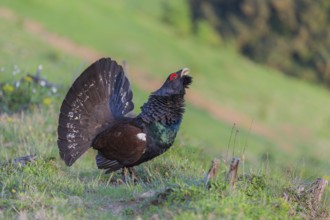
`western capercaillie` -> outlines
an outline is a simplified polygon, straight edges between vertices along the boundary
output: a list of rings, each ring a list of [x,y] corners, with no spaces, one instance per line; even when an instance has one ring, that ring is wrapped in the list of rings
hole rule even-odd
[[[129,81],[125,75],[122,67],[109,58],[102,58],[91,65],[77,78],[69,90],[61,106],[58,130],[58,145],[61,158],[65,161],[66,165],[70,166],[85,152],[91,147],[97,150],[96,163],[99,169],[105,169],[110,172],[123,168],[133,172],[131,168],[155,157],[166,151],[173,143],[180,126],[184,112],[184,99],[185,91],[192,82],[192,78],[188,75],[189,69],[185,68],[170,74],[161,88],[152,93],[147,101],[141,108],[141,113],[135,117],[129,116],[134,107],[132,100],[133,96]]]

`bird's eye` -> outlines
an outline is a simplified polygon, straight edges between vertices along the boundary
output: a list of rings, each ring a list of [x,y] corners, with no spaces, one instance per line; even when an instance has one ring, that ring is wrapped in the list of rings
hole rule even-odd
[[[177,74],[176,73],[172,73],[169,78],[170,80],[171,81],[176,79],[177,78]]]

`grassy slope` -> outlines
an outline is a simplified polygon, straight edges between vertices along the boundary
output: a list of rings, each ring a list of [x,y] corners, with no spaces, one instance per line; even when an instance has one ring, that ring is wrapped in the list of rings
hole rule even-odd
[[[4,214],[9,215],[14,212],[10,207],[15,207],[19,210],[26,210],[31,215],[38,214],[42,215],[43,209],[45,215],[54,217],[60,213],[63,216],[72,218],[81,215],[82,217],[103,216],[112,215],[106,211],[114,200],[134,197],[150,188],[160,191],[169,185],[176,184],[183,185],[183,190],[190,191],[190,183],[200,179],[204,171],[201,166],[205,168],[209,161],[193,148],[181,147],[170,151],[166,156],[143,167],[152,170],[157,166],[167,167],[174,163],[175,169],[169,167],[171,178],[156,170],[155,178],[145,174],[145,178],[154,178],[150,185],[138,184],[140,185],[128,189],[124,186],[120,187],[107,187],[107,177],[95,171],[92,151],[70,170],[57,163],[53,166],[40,160],[41,168],[34,166],[27,169],[20,170],[15,174],[6,176],[4,171],[1,175],[1,179],[8,179],[7,186],[2,185],[3,189],[1,206],[6,208]],[[18,26],[3,21],[0,26],[4,33],[10,33],[12,42],[27,42],[20,44],[14,44],[8,49],[0,52],[3,59],[1,65],[18,64],[27,70],[33,71],[38,64],[43,63],[48,79],[60,80],[55,74],[59,74],[64,77],[67,84],[72,80],[73,76],[65,73],[72,73],[76,76],[81,69],[82,61],[65,55],[33,39],[33,37],[21,31]],[[11,119],[1,117],[1,128],[6,134],[2,136],[2,144],[7,144],[2,154],[2,159],[7,159],[13,156],[26,154],[31,151],[36,151],[44,158],[53,155],[57,155],[55,144],[55,127],[58,107],[58,103],[50,113],[42,112],[24,116],[15,123],[10,124]],[[197,189],[196,198],[192,198],[191,207],[200,217],[216,207],[215,212],[217,216],[236,216],[240,214],[244,216],[267,216],[275,211],[278,216],[286,216],[286,208],[282,213],[275,208],[277,204],[287,206],[278,198],[274,198],[275,204],[268,203],[273,193],[270,188],[259,196],[265,199],[260,201],[266,208],[261,210],[258,203],[253,205],[253,201],[238,192],[236,197],[225,197],[225,199],[210,199],[208,195],[203,195],[203,190]],[[223,146],[227,143],[231,127],[217,123],[202,112],[189,106],[185,121],[194,121],[198,124],[207,124],[210,131],[203,135],[205,141],[198,140],[200,136],[199,129],[184,128],[182,134],[187,145],[196,145],[213,148]],[[154,212],[161,212],[173,210],[173,204],[165,204],[164,208],[152,207],[145,208],[142,215],[150,216]],[[190,209],[183,204],[171,215],[191,215]],[[261,149],[267,145],[258,138],[250,137],[252,143]],[[146,94],[138,92],[135,98],[138,104],[145,100]],[[8,47],[8,35],[2,35],[0,43]],[[233,205],[248,204],[238,210],[232,210]],[[45,173],[45,177],[36,178],[30,177],[38,173]],[[316,161],[315,165],[307,161],[307,165],[312,164],[312,168],[319,168],[320,164]],[[282,178],[283,184],[288,184],[289,177]],[[269,181],[276,176],[278,171],[274,171]],[[54,212],[46,207],[55,205]],[[9,150],[16,146],[18,146],[18,150],[13,151]],[[26,126],[18,127],[17,123],[26,124]],[[39,128],[34,128],[34,123],[38,122]],[[43,193],[51,188],[51,193]],[[66,209],[69,204],[74,209]],[[37,201],[33,204],[29,204],[31,200]],[[223,207],[217,207],[220,201]],[[176,145],[182,145],[179,140]],[[48,130],[47,135],[42,131]],[[189,161],[182,158],[189,157]],[[62,184],[57,185],[59,179]],[[21,183],[28,180],[28,184]],[[20,192],[16,194],[12,189]],[[132,208],[133,215],[136,210]],[[277,197],[280,191],[276,191]],[[89,211],[83,211],[87,207]],[[59,190],[63,192],[58,195]],[[210,204],[208,208],[205,204]],[[179,189],[178,194],[182,193]],[[95,211],[100,209],[104,211]],[[128,214],[132,211],[128,210]]]
[[[159,21],[162,14],[159,3],[141,5],[126,1],[118,3],[106,3],[98,0],[91,5],[82,5],[73,0],[69,3],[33,1],[26,5],[10,1],[5,3],[11,5],[22,13],[40,20],[48,29],[69,37],[81,44],[90,45],[103,52],[119,59],[126,59],[134,69],[142,69],[158,78],[162,77],[164,73],[169,72],[182,66],[189,66],[192,70],[195,79],[193,88],[203,94],[209,99],[223,106],[238,109],[256,122],[262,122],[275,131],[279,139],[289,147],[286,151],[273,154],[273,158],[282,157],[286,154],[291,154],[287,158],[317,161],[320,159],[320,166],[326,168],[322,172],[330,165],[327,156],[330,150],[327,146],[330,140],[327,134],[330,125],[327,121],[329,106],[324,104],[328,98],[328,93],[322,89],[294,80],[289,80],[272,70],[258,66],[238,56],[232,48],[224,47],[211,47],[198,39],[189,37],[168,27]],[[212,123],[216,129],[209,129],[206,135],[207,138],[202,138],[198,143],[205,143],[209,152],[215,153],[220,146],[222,154],[228,139],[228,126],[217,123]],[[265,147],[264,141],[251,137],[249,143],[252,153],[259,155],[267,152],[272,153],[278,151],[275,145],[267,143]],[[199,120],[191,121],[183,125],[192,137],[199,137],[200,127],[201,123],[194,123],[203,121],[203,115],[199,114]],[[212,120],[205,119],[204,124]],[[164,71],[159,74],[159,69]],[[70,8],[76,8],[73,12]]]
[[[162,78],[164,73],[170,72],[183,66],[189,66],[192,70],[195,79],[194,88],[203,94],[208,99],[223,106],[238,110],[257,122],[262,122],[273,129],[278,137],[290,147],[289,151],[300,156],[301,149],[313,157],[327,160],[326,155],[330,154],[328,146],[330,139],[327,131],[330,129],[329,116],[330,106],[323,103],[327,103],[329,94],[324,89],[295,80],[289,80],[275,71],[256,65],[241,57],[230,47],[210,46],[196,38],[188,37],[187,33],[170,28],[160,21],[162,13],[160,3],[156,1],[146,4],[140,4],[129,1],[111,2],[95,1],[89,4],[81,4],[76,0],[63,3],[62,1],[48,2],[36,0],[25,3],[5,0],[2,4],[15,8],[19,13],[36,19],[43,23],[47,29],[69,37],[75,41],[84,45],[89,45],[119,60],[126,59],[134,69],[139,69],[147,72],[157,78]],[[315,152],[314,147],[320,150]],[[177,13],[185,13],[184,10]]]
[[[195,80],[193,88],[203,93],[205,97],[223,106],[238,110],[257,122],[262,122],[276,131],[276,135],[291,147],[288,151],[300,156],[301,149],[313,157],[327,160],[326,155],[330,153],[328,146],[330,139],[326,131],[330,130],[329,115],[330,105],[324,105],[328,99],[328,91],[294,80],[289,80],[272,70],[258,66],[240,57],[232,48],[222,47],[211,47],[198,39],[189,37],[184,33],[171,29],[159,21],[162,13],[159,2],[155,1],[151,4],[138,4],[130,1],[112,2],[95,1],[91,4],[80,4],[78,0],[64,3],[60,1],[52,2],[45,2],[36,0],[26,3],[5,0],[2,4],[10,6],[18,10],[21,15],[27,15],[40,21],[50,30],[71,38],[75,41],[84,45],[89,45],[119,60],[126,59],[134,69],[141,69],[161,79],[164,73],[170,72],[183,66],[189,66],[192,70]],[[252,144],[251,148],[261,148]],[[314,147],[321,150],[315,152]],[[313,149],[309,148],[313,144]]]
[[[0,55],[4,58],[0,62],[1,67],[5,68],[0,77],[1,80],[7,80],[16,79],[20,76],[13,76],[12,73],[14,70],[13,66],[17,65],[22,69],[20,75],[22,75],[26,72],[34,73],[38,65],[42,63],[44,70],[42,74],[49,80],[61,84],[66,88],[88,64],[84,61],[68,56],[55,49],[48,46],[47,44],[34,39],[34,36],[23,32],[19,23],[2,21],[2,32],[9,35],[1,35],[1,40],[4,50],[0,51]],[[230,135],[231,125],[215,121],[209,116],[205,112],[188,105],[189,110],[185,116],[185,123],[183,124],[182,135],[186,136],[189,134],[190,141],[196,145],[201,145],[207,153],[221,153],[226,149],[222,146],[226,146]],[[261,137],[251,135],[249,138],[249,143],[256,147],[254,153],[260,152],[263,153],[270,149],[273,145]],[[134,101],[136,106],[141,106],[147,98],[148,94],[133,86],[134,94]],[[206,134],[200,134],[200,129],[194,127],[199,124],[207,124],[210,129]],[[242,137],[245,138],[247,133],[242,130]],[[18,42],[17,44],[13,45],[12,42]],[[187,122],[194,122],[192,125]],[[138,113],[139,108],[135,109]]]
[[[194,206],[198,206],[198,216],[207,215],[209,206],[199,207],[203,202],[211,202],[205,190],[201,187],[193,185],[202,181],[205,170],[209,164],[210,157],[194,147],[194,138],[186,137],[185,132],[181,132],[184,138],[179,137],[175,148],[169,151],[166,156],[140,167],[138,171],[144,182],[134,186],[109,186],[109,176],[97,171],[94,162],[95,152],[90,151],[71,168],[65,167],[63,163],[58,162],[58,151],[56,145],[56,128],[60,99],[51,106],[31,113],[8,116],[0,115],[0,124],[1,134],[0,139],[1,149],[0,184],[2,191],[0,201],[1,212],[0,217],[9,218],[15,216],[23,216],[53,219],[61,217],[67,219],[80,217],[85,218],[112,218],[117,209],[112,209],[112,204],[116,205],[128,201],[151,189],[157,192],[161,192],[168,187],[181,186],[182,190],[177,189],[178,198],[182,197],[184,193],[189,192],[191,187],[199,194],[194,200]],[[1,36],[1,43],[6,49],[0,52],[5,69],[1,75],[1,80],[10,80],[24,75],[26,71],[34,72],[37,65],[42,64],[44,68],[43,75],[59,84],[63,78],[56,77],[52,78],[56,73],[64,77],[66,72],[74,73],[68,76],[67,81],[64,85],[68,84],[80,70],[83,61],[68,56],[40,41],[32,35],[22,30],[20,25],[6,21],[0,20],[1,31],[9,34]],[[137,215],[148,217],[158,212],[160,216],[172,215],[178,217],[192,214],[189,209],[183,207],[175,211],[173,206],[164,201],[164,205],[158,207],[148,204],[154,198],[150,198],[144,201],[134,202],[126,207],[120,206],[123,214],[115,217],[125,216],[130,217]],[[215,122],[201,111],[189,106],[185,121],[195,120],[200,123],[205,122],[215,131],[225,135],[221,139],[227,140],[230,128]],[[21,168],[7,165],[6,161],[19,156],[25,155],[35,153],[41,158],[34,164]],[[147,95],[135,88],[135,101],[141,104]],[[18,64],[22,71],[18,76],[11,76],[12,69],[14,64]],[[230,198],[231,203],[227,204],[228,209],[234,203],[244,201],[245,197],[241,195],[235,202]],[[246,215],[249,215],[250,210],[258,210],[258,206],[249,206],[246,210]],[[275,207],[269,206],[269,210],[258,214],[266,215]],[[230,215],[238,215],[236,211],[225,211]],[[212,200],[214,208],[219,201],[219,198]],[[25,42],[27,45],[17,44],[11,44],[11,42]],[[200,141],[198,143],[209,147],[209,144]],[[46,54],[56,54],[56,58],[50,56]],[[50,157],[56,157],[55,161],[49,160]],[[223,213],[220,208],[217,215]],[[180,202],[174,206],[183,205]],[[209,132],[206,137],[213,134]],[[185,147],[181,142],[185,142]],[[15,60],[11,57],[15,56]]]

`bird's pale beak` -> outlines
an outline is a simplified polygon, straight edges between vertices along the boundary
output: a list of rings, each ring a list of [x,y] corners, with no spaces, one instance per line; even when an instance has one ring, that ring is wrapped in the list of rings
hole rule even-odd
[[[183,68],[181,72],[181,77],[182,77],[189,74],[190,71],[189,68]]]

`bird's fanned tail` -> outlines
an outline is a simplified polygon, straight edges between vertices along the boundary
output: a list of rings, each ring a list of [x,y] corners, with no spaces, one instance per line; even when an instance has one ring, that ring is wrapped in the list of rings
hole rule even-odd
[[[58,131],[58,146],[60,151],[60,155],[67,165],[71,166],[86,150],[90,148],[94,138],[101,132],[111,124],[133,110],[134,106],[132,100],[132,93],[128,79],[127,79],[121,66],[109,58],[102,58],[91,65],[77,78],[68,92],[62,104],[60,112]]]

